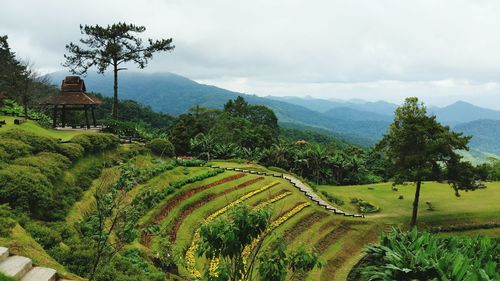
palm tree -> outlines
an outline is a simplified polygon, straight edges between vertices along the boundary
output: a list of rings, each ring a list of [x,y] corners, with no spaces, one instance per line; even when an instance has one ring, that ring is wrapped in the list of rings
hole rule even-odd
[[[308,159],[308,161],[312,170],[312,175],[316,180],[316,184],[319,184],[321,175],[321,172],[324,171],[326,166],[328,157],[327,156],[327,152],[325,148],[317,144],[316,144],[312,146],[306,151],[306,152]]]
[[[195,136],[197,137],[191,139],[190,142],[192,151],[196,153],[200,157],[207,156],[207,161],[210,161],[211,152],[214,150],[214,138],[209,134],[206,135],[202,133],[199,134]]]

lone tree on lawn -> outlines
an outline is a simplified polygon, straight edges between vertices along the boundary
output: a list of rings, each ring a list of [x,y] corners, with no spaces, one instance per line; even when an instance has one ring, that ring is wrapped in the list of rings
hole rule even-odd
[[[87,35],[88,37],[79,41],[84,45],[83,47],[73,43],[69,43],[66,47],[69,54],[64,56],[67,61],[62,65],[69,68],[73,74],[81,75],[86,74],[88,69],[94,66],[97,67],[98,73],[102,74],[109,66],[113,66],[114,82],[114,93],[113,100],[112,115],[116,120],[117,116],[118,101],[118,72],[127,69],[119,66],[125,63],[131,61],[137,64],[140,69],[144,68],[155,52],[160,51],[169,51],[173,50],[172,39],[166,39],[156,40],[148,39],[148,45],[143,47],[143,40],[135,35],[135,33],[142,33],[147,29],[143,26],[137,26],[133,24],[117,23],[106,27],[86,25],[84,26],[80,25],[81,34]]]
[[[451,131],[448,126],[444,126],[437,122],[435,116],[428,116],[425,106],[415,97],[406,98],[404,105],[396,109],[394,122],[390,126],[389,132],[383,138],[377,146],[380,150],[384,151],[389,160],[392,173],[396,184],[406,181],[412,181],[416,183],[416,189],[410,226],[416,226],[419,199],[422,180],[446,179],[456,191],[458,197],[458,190],[473,190],[479,187],[474,179],[473,167],[470,163],[461,161],[461,156],[457,154],[455,150],[468,149],[467,145],[471,137]]]

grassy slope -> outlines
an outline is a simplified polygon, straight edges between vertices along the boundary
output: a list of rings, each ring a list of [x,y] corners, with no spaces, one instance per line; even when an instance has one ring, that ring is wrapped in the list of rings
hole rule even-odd
[[[48,255],[42,247],[20,226],[16,225],[12,230],[10,238],[0,238],[0,246],[8,247],[11,253],[12,254],[24,256],[31,258],[34,264],[38,266],[42,266],[52,268],[56,270],[60,276],[73,280],[85,280],[75,275],[70,273],[61,265]]]
[[[51,129],[47,129],[40,126],[34,121],[29,120],[21,125],[14,125],[14,119],[20,119],[20,117],[0,116],[0,120],[5,120],[8,125],[4,125],[0,128],[0,132],[8,129],[17,128],[29,131],[40,135],[47,136],[66,141],[70,139],[76,135],[84,133],[80,131],[60,131]]]

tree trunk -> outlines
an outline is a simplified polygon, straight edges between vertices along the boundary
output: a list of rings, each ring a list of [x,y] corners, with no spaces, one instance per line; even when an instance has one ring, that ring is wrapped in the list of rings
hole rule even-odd
[[[113,96],[112,116],[114,119],[118,119],[118,65],[116,61],[113,64],[114,70],[113,68],[114,80],[113,91],[114,89]]]
[[[421,184],[421,180],[417,180],[415,195],[413,205],[413,210],[412,217],[411,221],[410,226],[413,227],[416,225],[417,219],[418,207],[420,194]]]

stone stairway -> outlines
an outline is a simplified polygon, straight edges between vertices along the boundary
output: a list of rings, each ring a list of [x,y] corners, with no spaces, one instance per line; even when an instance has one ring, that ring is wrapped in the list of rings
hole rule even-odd
[[[293,175],[284,174],[266,173],[258,171],[248,170],[238,168],[224,167],[220,167],[212,164],[211,168],[219,168],[227,170],[260,175],[271,176],[285,179],[297,188],[309,198],[318,205],[322,207],[326,210],[335,214],[352,217],[360,218],[364,218],[365,216],[361,214],[350,214],[343,211],[333,206],[329,203],[325,201],[320,197],[308,186],[298,179],[292,176]]]
[[[26,257],[14,255],[10,256],[9,249],[4,247],[0,247],[0,272],[7,276],[16,278],[22,281],[63,281],[66,279],[59,279],[56,270],[49,268],[34,266],[33,267],[32,260]]]

